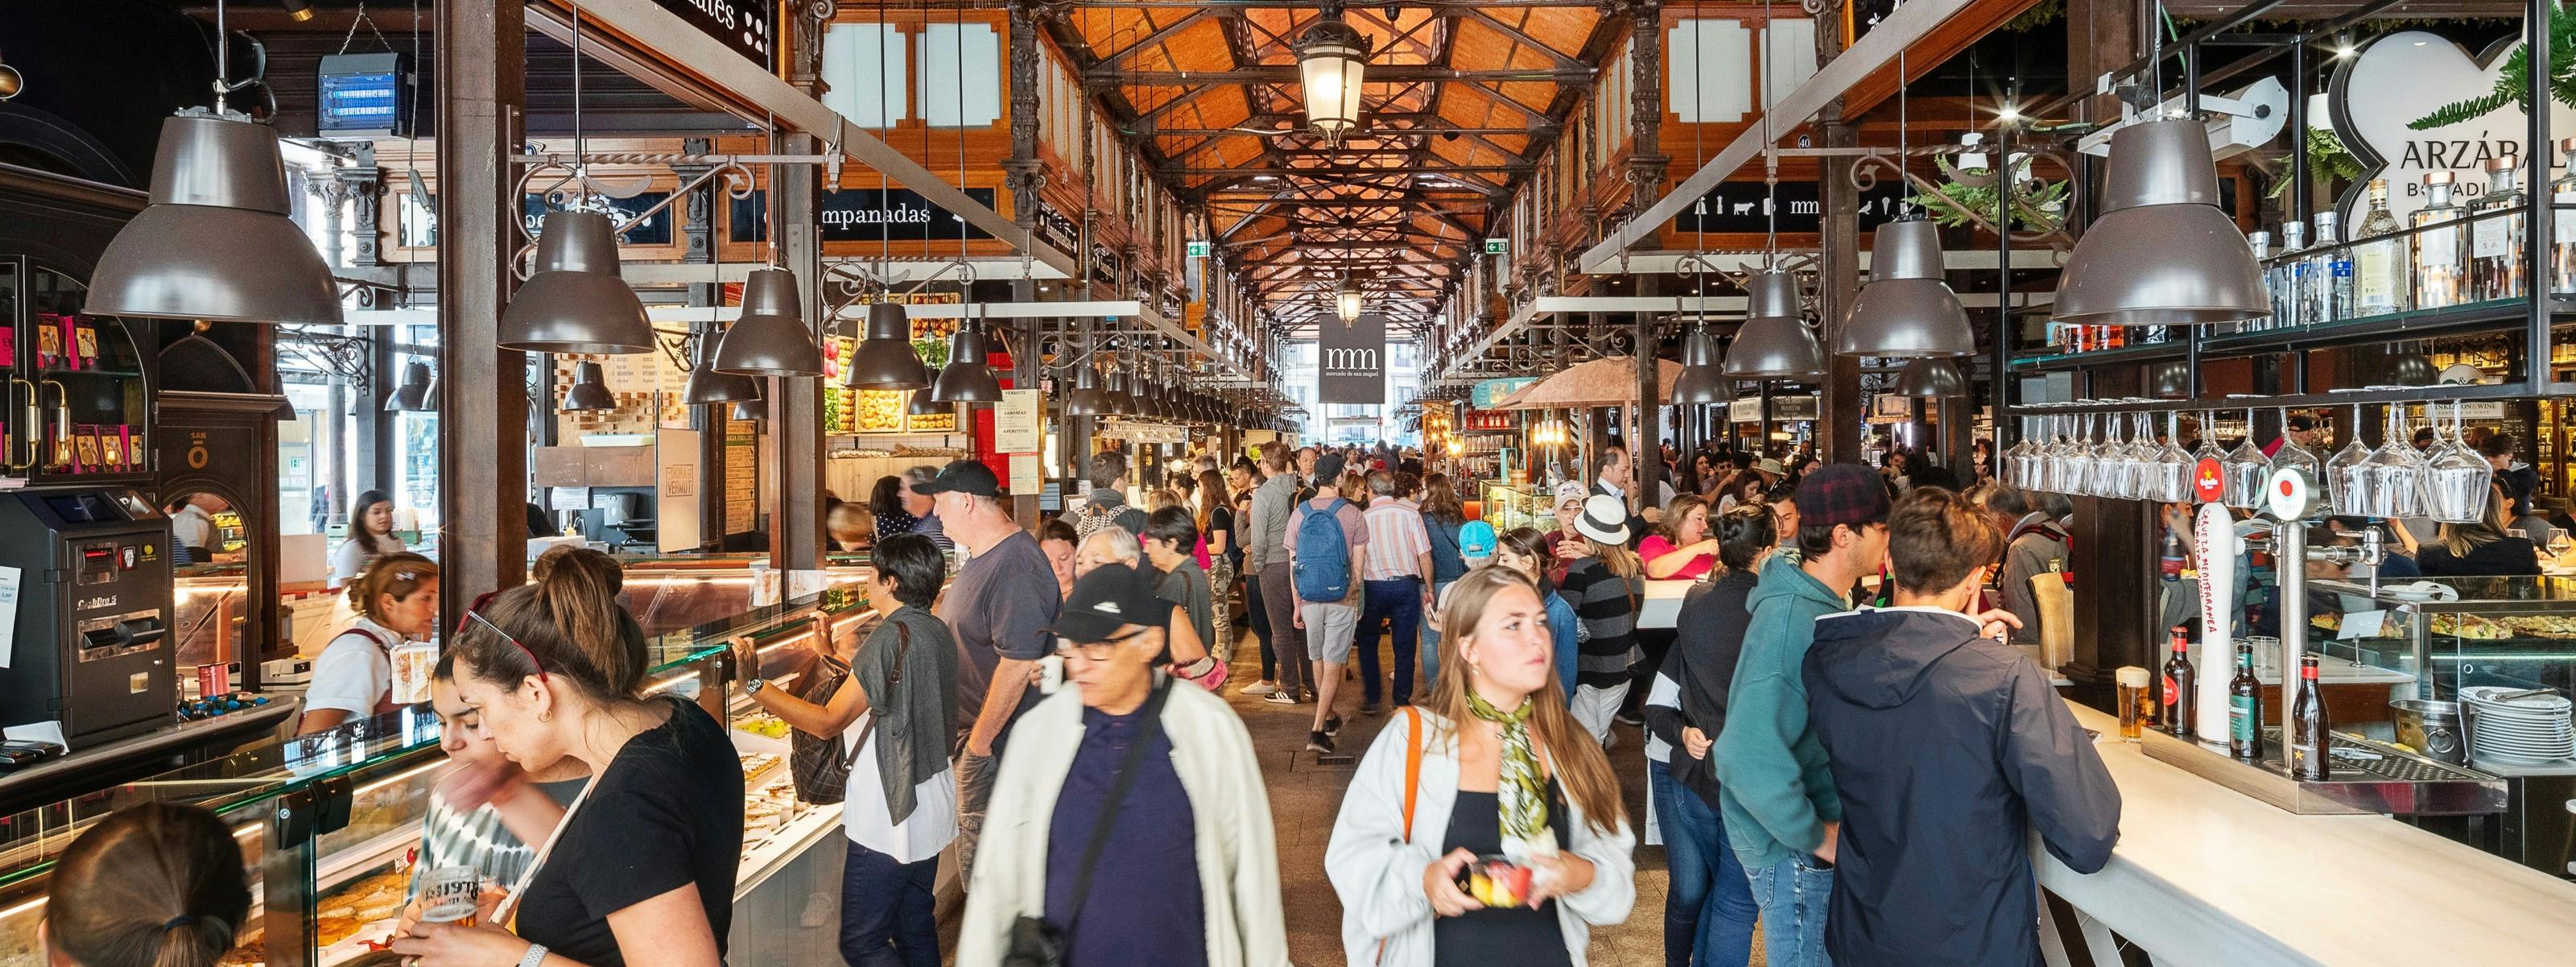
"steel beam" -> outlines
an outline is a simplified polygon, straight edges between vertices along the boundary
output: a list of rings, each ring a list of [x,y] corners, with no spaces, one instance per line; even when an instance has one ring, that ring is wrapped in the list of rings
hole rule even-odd
[[[520,248],[520,201],[510,156],[523,139],[525,8],[517,2],[437,4],[436,12],[442,65],[434,74],[440,130],[435,149],[441,180],[436,202],[441,241],[437,275],[439,289],[438,552],[448,592],[441,595],[441,627],[452,627],[481,593],[519,587],[525,579],[527,463],[526,353],[498,348],[500,320],[515,289],[511,254]]]
[[[1390,64],[1369,66],[1365,78],[1366,84],[1441,81],[1495,82],[1547,82],[1580,86],[1592,84],[1599,70],[1588,67],[1544,69],[1457,69],[1434,65]],[[1091,88],[1185,86],[1209,83],[1236,84],[1300,84],[1297,65],[1265,65],[1218,71],[1120,71],[1098,70],[1084,74],[1084,85]]]

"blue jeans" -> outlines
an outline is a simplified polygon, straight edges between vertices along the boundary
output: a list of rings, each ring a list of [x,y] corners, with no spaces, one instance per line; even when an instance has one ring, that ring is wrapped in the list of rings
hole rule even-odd
[[[1261,583],[1256,575],[1246,575],[1244,579],[1246,607],[1250,626],[1258,638],[1261,663],[1260,681],[1276,681],[1276,656],[1272,643],[1272,633],[1269,618],[1261,592]]]
[[[1722,817],[1715,808],[1675,779],[1666,763],[1648,760],[1650,790],[1663,836],[1669,870],[1669,884],[1664,919],[1665,957],[1668,967],[1743,967],[1750,962],[1750,947],[1758,912],[1743,868],[1727,843]]]
[[[1378,660],[1379,622],[1391,621],[1393,638],[1393,670],[1392,691],[1396,704],[1410,704],[1413,693],[1413,671],[1421,613],[1422,580],[1414,576],[1398,580],[1364,580],[1364,598],[1356,647],[1364,704],[1376,704],[1381,699]]]
[[[1442,635],[1438,622],[1425,620],[1421,623],[1419,648],[1421,676],[1427,692],[1432,686],[1436,682],[1439,663],[1439,651]],[[1453,584],[1455,580],[1436,582],[1433,586],[1433,601],[1437,602],[1441,593]]]
[[[847,967],[937,967],[941,963],[933,888],[939,860],[935,857],[907,864],[849,840],[844,874],[839,946]]]
[[[1819,866],[1813,857],[1794,856],[1766,867],[1746,869],[1752,894],[1760,908],[1767,963],[1773,967],[1830,967],[1831,961],[1824,948],[1823,935],[1833,880],[1833,869]]]

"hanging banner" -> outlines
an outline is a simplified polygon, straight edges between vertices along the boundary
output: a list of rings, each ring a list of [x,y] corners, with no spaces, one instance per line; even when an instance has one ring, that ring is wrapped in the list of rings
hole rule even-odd
[[[1376,313],[1362,313],[1353,324],[1345,325],[1330,317],[1319,323],[1318,355],[1319,403],[1381,405],[1385,403],[1386,334],[1384,317]]]
[[[1673,230],[1690,232],[1762,234],[1771,228],[1770,193],[1764,182],[1754,180],[1721,182],[1696,204],[1674,216]],[[1777,185],[1778,232],[1809,235],[1821,231],[1822,211],[1818,182],[1783,181]],[[1892,177],[1859,194],[1858,223],[1861,230],[1868,231],[1912,209],[1903,200],[1912,190]]]
[[[988,239],[994,236],[908,189],[849,189],[824,192],[819,217],[823,239],[828,242],[869,241]],[[988,207],[995,201],[994,189],[972,187],[961,189],[969,198]]]
[[[778,66],[775,55],[776,21],[776,4],[763,0],[655,0],[657,5],[767,71],[775,72]]]
[[[2487,161],[2502,156],[2523,164],[2528,115],[2515,103],[2507,102],[2494,111],[2417,131],[2411,124],[2431,118],[2441,108],[2488,95],[2496,88],[2507,61],[2521,43],[2503,41],[2478,56],[2441,35],[2420,31],[2400,31],[2379,36],[2342,64],[2329,85],[2328,100],[2332,128],[2364,170],[2338,202],[2347,234],[2367,212],[2367,183],[2375,178],[2387,181],[2390,209],[2402,227],[2427,200],[2424,175],[2448,171],[2454,179],[2453,201],[2463,207],[2488,191]],[[2550,123],[2554,132],[2576,131],[2576,108],[2554,104]],[[2540,189],[2518,173],[2514,184],[2528,194]],[[2571,223],[2562,211],[2559,224]]]

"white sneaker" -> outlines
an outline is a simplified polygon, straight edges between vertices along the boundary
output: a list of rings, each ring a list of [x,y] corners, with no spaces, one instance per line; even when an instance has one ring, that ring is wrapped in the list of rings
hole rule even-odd
[[[1262,698],[1264,702],[1271,704],[1293,705],[1297,704],[1297,699],[1284,690],[1274,690]]]
[[[1240,694],[1252,696],[1260,696],[1272,694],[1277,691],[1277,686],[1267,680],[1259,680],[1246,686],[1240,690]]]

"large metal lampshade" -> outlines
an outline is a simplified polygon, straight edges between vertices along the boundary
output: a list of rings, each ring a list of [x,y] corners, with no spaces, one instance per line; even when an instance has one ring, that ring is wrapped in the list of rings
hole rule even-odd
[[[756,380],[750,375],[722,372],[712,366],[714,336],[710,334],[699,339],[694,364],[683,390],[683,404],[696,405],[755,401],[761,398]]]
[[[2217,325],[2264,317],[2272,311],[2261,272],[2242,233],[2218,206],[2219,190],[2206,127],[2196,119],[2166,118],[2120,128],[2112,137],[2104,212],[2080,238],[2062,271],[2053,317],[2067,323],[2094,325]]]
[[[1066,396],[1062,406],[1062,414],[1067,417],[1094,417],[1112,415],[1113,408],[1105,393],[1099,387],[1099,376],[1096,368],[1087,364],[1076,368],[1076,387]]]
[[[951,337],[949,357],[932,388],[934,398],[944,403],[982,403],[999,402],[1002,392],[997,378],[986,362],[988,353],[980,323],[965,321]]]
[[[846,388],[898,391],[919,389],[930,385],[930,375],[911,345],[909,316],[900,304],[880,302],[870,305],[864,337],[855,347],[851,364],[842,382]]]
[[[384,404],[384,410],[394,412],[435,412],[437,401],[434,394],[434,383],[430,367],[424,362],[412,361],[406,364],[402,381]]]
[[[795,275],[789,270],[771,265],[753,269],[745,278],[742,314],[725,330],[712,364],[717,371],[751,376],[810,377],[823,375],[822,358],[818,340],[802,319]]]
[[[2438,373],[2428,356],[2419,352],[2396,353],[2389,357],[2389,382],[2402,386],[2431,386],[2438,380]]]
[[[1310,127],[1334,144],[1358,127],[1365,67],[1371,44],[1360,31],[1334,16],[1316,21],[1294,44],[1304,104]]]
[[[1815,335],[1802,320],[1796,276],[1773,268],[1753,275],[1747,283],[1750,316],[1739,330],[1722,366],[1724,375],[1732,379],[1775,379],[1816,380],[1826,371],[1823,350]]]
[[[1714,336],[1703,326],[1695,326],[1684,338],[1682,348],[1682,367],[1675,381],[1672,401],[1673,405],[1704,405],[1730,402],[1730,389],[1722,368],[1720,353]]]
[[[578,412],[608,411],[618,408],[615,399],[604,384],[604,372],[600,362],[584,361],[576,364],[574,380],[559,408],[563,411]]]
[[[748,422],[764,422],[767,417],[766,409],[760,405],[758,401],[741,401],[734,404],[731,414],[732,420]]]
[[[545,214],[537,247],[536,272],[517,289],[499,323],[500,347],[522,351],[567,354],[628,354],[652,351],[655,341],[644,307],[619,274],[619,255],[614,226],[606,216],[592,211],[553,211]]]
[[[1967,389],[1965,379],[1951,360],[1936,358],[1918,358],[1907,364],[1899,374],[1894,390],[1897,395],[1913,397],[1932,398],[1966,395]]]
[[[954,413],[951,405],[936,398],[936,386],[914,391],[909,396],[907,413],[912,416],[931,416]]]
[[[1835,338],[1835,352],[1845,355],[1905,358],[1949,357],[1974,353],[1975,338],[1959,300],[1943,279],[1943,265],[1936,225],[1930,221],[1910,220],[1884,223],[1875,230],[1872,280],[1861,289]]]
[[[1115,365],[1115,361],[1107,374],[1102,390],[1109,415],[1132,416],[1139,414],[1138,398],[1130,391],[1123,367]]]
[[[108,245],[91,277],[84,308],[91,314],[262,323],[340,325],[344,322],[337,284],[308,236],[289,218],[290,204],[277,137],[271,128],[238,115],[216,115],[194,110],[165,119],[157,148],[148,207],[125,224]]]

